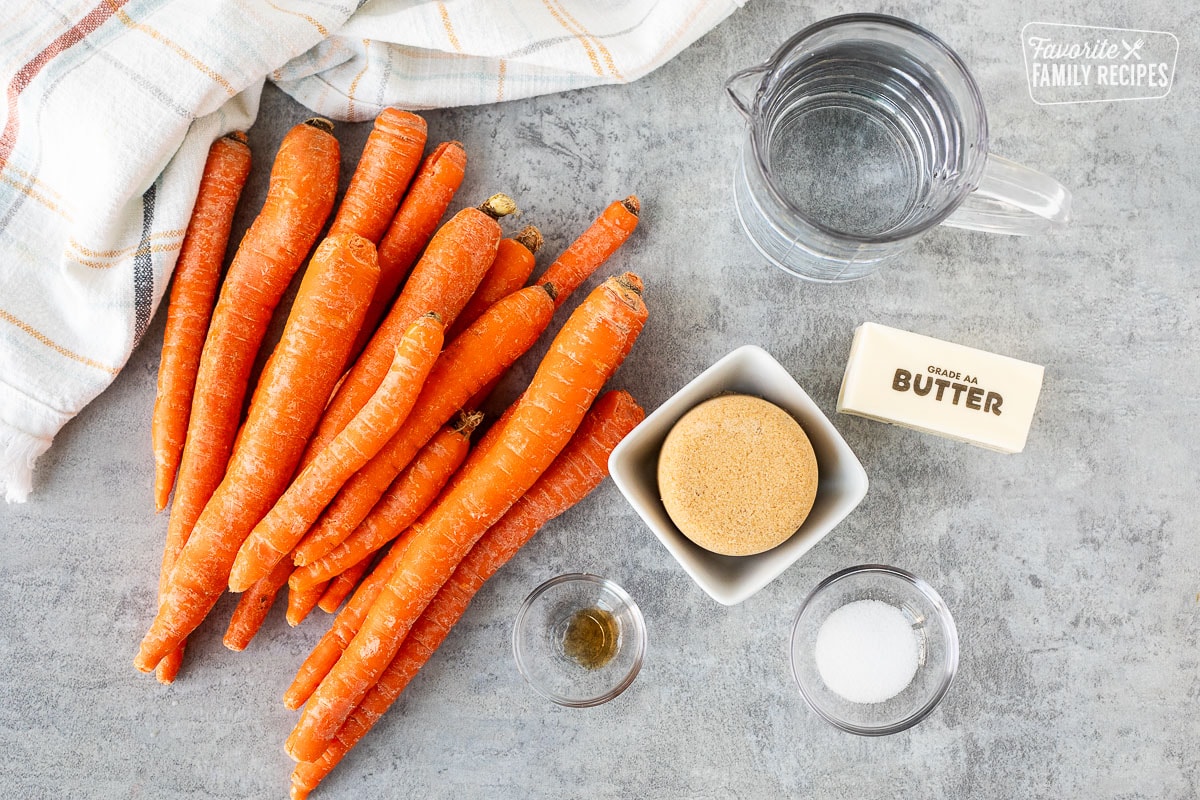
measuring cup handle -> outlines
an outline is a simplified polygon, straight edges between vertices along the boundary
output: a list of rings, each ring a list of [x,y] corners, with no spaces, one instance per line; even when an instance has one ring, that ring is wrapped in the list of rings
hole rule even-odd
[[[1031,235],[1065,225],[1069,221],[1071,200],[1070,192],[1055,180],[1044,174],[1001,157],[989,154],[983,176],[977,188],[943,223],[948,226],[988,232],[1015,235]]]
[[[769,69],[769,65],[761,64],[743,69],[735,73],[726,80],[725,87],[726,91],[733,104],[742,115],[748,119],[751,115],[750,107],[751,101],[739,94],[742,82],[749,83],[753,81],[756,88],[759,77]]]

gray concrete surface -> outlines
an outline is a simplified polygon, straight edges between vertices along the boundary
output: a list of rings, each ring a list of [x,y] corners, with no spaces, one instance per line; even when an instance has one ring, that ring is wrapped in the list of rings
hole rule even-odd
[[[672,62],[642,82],[479,108],[428,113],[432,137],[464,140],[472,159],[458,206],[502,189],[515,195],[556,252],[609,201],[635,191],[644,202],[644,223],[607,270],[634,269],[644,276],[653,319],[615,382],[652,409],[712,361],[744,342],[766,346],[831,415],[854,326],[869,319],[1045,364],[1045,384],[1025,453],[1005,456],[852,417],[833,417],[872,479],[865,503],[805,558],[749,602],[724,609],[697,588],[608,484],[545,530],[482,591],[457,629],[396,706],[315,796],[358,797],[973,798],[1195,798],[1200,792],[1196,750],[1200,538],[1196,534],[1196,418],[1200,154],[1195,138],[1200,17],[1195,7],[1162,1],[886,3],[868,9],[904,14],[941,34],[960,51],[982,85],[992,121],[994,150],[1057,176],[1075,192],[1075,222],[1053,238],[1011,239],[940,229],[901,262],[853,286],[804,284],[761,262],[739,230],[728,192],[741,123],[721,91],[724,76],[766,56],[787,33],[826,15],[864,8],[843,3],[753,3]],[[282,690],[328,622],[323,614],[292,630],[278,608],[246,653],[232,654],[219,641],[232,604],[227,596],[194,638],[181,679],[168,689],[132,669],[131,658],[152,614],[165,517],[152,512],[149,426],[163,314],[113,386],[67,427],[41,462],[30,503],[0,508],[0,791],[14,798],[281,798],[291,764],[281,745],[296,717],[279,703]],[[786,657],[790,624],[803,597],[823,576],[861,562],[885,562],[915,571],[940,589],[959,623],[961,672],[941,707],[915,730],[878,740],[839,733],[807,710],[792,683]],[[645,610],[651,640],[644,670],[629,692],[604,707],[573,711],[552,706],[523,684],[510,654],[510,625],[521,599],[544,578],[574,569],[600,573],[623,583]],[[1031,20],[1172,30],[1181,42],[1174,90],[1161,101],[1053,106],[1034,105],[1024,83],[1019,28]],[[251,139],[264,154],[305,111],[269,88]],[[366,126],[339,127],[348,155],[361,148]],[[265,169],[252,182],[239,224],[265,191]],[[532,369],[528,359],[504,389],[511,395]]]

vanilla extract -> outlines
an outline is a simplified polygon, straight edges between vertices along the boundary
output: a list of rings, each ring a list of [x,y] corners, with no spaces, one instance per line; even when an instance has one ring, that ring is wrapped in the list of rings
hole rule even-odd
[[[607,610],[597,607],[576,610],[568,621],[562,640],[563,654],[587,669],[598,669],[609,663],[619,650],[619,624],[615,616]]]

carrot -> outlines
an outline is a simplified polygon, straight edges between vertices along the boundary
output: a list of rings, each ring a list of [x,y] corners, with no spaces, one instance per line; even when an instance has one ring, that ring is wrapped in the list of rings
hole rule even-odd
[[[244,132],[233,132],[212,143],[191,217],[175,269],[166,321],[152,425],[152,446],[156,464],[155,497],[156,512],[165,508],[182,456],[198,367],[217,292],[224,256],[236,207],[249,173],[251,157]],[[184,542],[185,531],[177,525],[164,544],[159,590],[163,589]],[[180,646],[156,670],[159,681],[165,684],[173,682],[182,663],[183,650]]]
[[[397,347],[389,372],[370,400],[346,427],[296,478],[271,510],[257,523],[240,549],[231,570],[229,586],[231,591],[243,591],[270,572],[274,565],[288,554],[347,480],[385,445],[407,418],[442,347],[444,326],[436,313],[430,312],[413,322]]]
[[[287,584],[291,565],[283,560],[266,576],[258,581],[240,596],[223,639],[223,643],[228,649],[239,652],[245,649],[264,623],[280,589]]]
[[[643,326],[647,310],[632,282],[613,277],[592,292],[562,326],[500,437],[483,460],[414,524],[405,539],[404,556],[385,585],[353,640],[310,698],[284,748],[296,761],[310,761],[319,758],[344,722],[393,659],[409,629],[473,545],[541,475],[572,436],[602,386],[619,365],[618,360],[629,335]]]
[[[376,118],[346,192],[331,225],[328,235],[355,233],[377,244],[387,229],[420,162],[427,136],[427,126],[423,117],[394,108],[385,108]],[[381,284],[383,272],[381,263]]]
[[[177,678],[182,665],[186,642],[186,640],[165,656],[156,666],[155,671],[157,680],[164,685],[171,684]]]
[[[442,142],[422,162],[412,183],[378,246],[381,273],[380,282],[352,354],[358,354],[368,342],[408,272],[430,240],[464,178],[467,155],[459,142]]]
[[[630,236],[638,224],[640,205],[636,196],[632,195],[621,201],[614,201],[556,260],[538,282],[552,282],[557,288],[561,282],[563,288],[556,300],[556,307],[561,307],[567,299]],[[478,392],[465,407],[473,409],[482,408],[500,381],[498,377]],[[452,338],[455,332],[451,331],[448,338]]]
[[[539,282],[551,281],[560,291],[556,303],[560,308],[573,291],[577,288],[628,239],[638,224],[640,212],[640,202],[634,194],[623,200],[611,203],[599,217],[556,259],[540,278]]]
[[[538,480],[477,543],[456,570],[456,576],[469,578],[474,592],[515,554],[542,525],[566,511],[585,497],[608,475],[608,454],[644,418],[645,413],[628,392],[617,390],[607,392],[597,400],[568,443]]]
[[[192,213],[175,268],[167,315],[152,423],[152,436],[156,470],[155,501],[157,512],[165,509],[183,450],[197,369],[217,292],[225,253],[237,204],[249,174],[251,155],[244,132],[234,132],[216,140],[210,148]]]
[[[520,547],[545,523],[563,513],[581,500],[608,475],[608,454],[646,415],[627,391],[609,391],[598,399],[568,444],[528,492],[512,505],[504,517],[485,534],[456,570],[456,574],[478,580],[475,590],[511,558]]]
[[[286,613],[286,620],[291,627],[296,627],[303,621],[316,606],[328,585],[327,581],[302,590],[296,590],[289,587],[288,602]]]
[[[629,393],[614,390],[600,397],[566,447],[532,487],[479,540],[429,604],[378,681],[351,714],[318,760],[297,764],[292,773],[291,797],[295,800],[306,797],[388,710],[422,666],[427,662],[465,612],[475,594],[541,527],[582,500],[608,475],[607,460],[613,448],[645,415]]]
[[[452,478],[447,488],[453,488],[464,475],[475,469],[475,464],[484,458],[494,443],[498,440],[519,404],[519,396],[485,432],[476,445],[472,448],[464,465]],[[627,338],[623,348],[618,357],[618,364],[623,362],[631,350],[640,330],[634,330]],[[623,278],[631,284],[636,291],[641,292],[643,288],[641,281],[637,276],[627,272]],[[472,402],[480,396],[478,394],[472,398]]]
[[[343,602],[357,587],[362,579],[371,568],[374,560],[372,556],[368,556],[345,570],[329,582],[318,603],[318,607],[327,613],[332,614],[337,613]]]
[[[268,511],[290,482],[304,446],[341,371],[379,274],[373,245],[358,235],[328,237],[317,249],[303,279],[280,340],[267,363],[253,397],[240,439],[222,481],[205,507],[178,560],[159,610],[141,645],[134,665],[147,672],[199,625],[225,588],[236,552],[256,522]]]
[[[523,287],[532,273],[535,263],[535,257],[544,240],[536,226],[527,225],[515,237],[502,239],[499,243],[495,260],[485,275],[476,291],[463,309],[455,323],[447,332],[446,339],[451,341],[477,319],[487,308],[509,294]]]
[[[407,528],[434,500],[450,477],[466,457],[472,432],[484,416],[477,412],[469,415],[462,415],[455,424],[445,427],[427,443],[393,483],[359,526],[342,542],[325,555],[296,568],[289,579],[289,586],[300,589],[334,578],[385,545]]]
[[[383,322],[342,382],[324,414],[302,461],[304,467],[346,426],[379,386],[390,364],[397,344],[410,324],[419,316],[429,311],[437,312],[447,327],[452,325],[494,259],[501,235],[498,218],[516,210],[511,199],[497,194],[480,207],[462,210],[443,226],[432,239],[402,291]]]
[[[491,447],[498,440],[508,424],[521,399],[519,396],[485,432],[470,452],[463,466],[451,479],[446,490],[453,489],[464,475],[470,474],[476,468],[476,464],[486,457]],[[641,330],[640,329],[631,331],[618,357],[618,363],[622,363],[628,355]],[[636,275],[627,272],[623,277],[638,293],[643,290],[642,283]],[[477,399],[478,394],[472,400]]]
[[[294,562],[300,567],[326,554],[343,541],[360,524],[394,480],[418,452],[482,385],[501,373],[536,341],[553,316],[552,286],[535,286],[518,291],[493,306],[463,334],[448,346],[434,367],[405,425],[372,460],[349,480],[294,551]]]
[[[179,465],[168,529],[164,561],[159,583],[164,583],[203,509],[225,473],[254,361],[276,306],[325,223],[335,200],[339,163],[339,148],[328,120],[314,118],[292,128],[282,140],[272,167],[267,195],[263,207],[243,237],[225,277],[208,330],[197,371],[184,448]],[[167,679],[181,655],[176,654],[164,667],[159,679]]]
[[[400,553],[398,541],[372,569],[370,576],[359,585],[348,604],[338,615],[334,624],[302,666],[285,696],[285,705],[294,710],[302,705],[336,661],[354,635],[397,560]],[[462,447],[438,447],[439,438],[450,445],[467,440],[452,427],[446,429],[426,445],[389,491],[386,498],[396,497],[395,507],[404,507],[401,498],[407,495],[402,486],[420,487],[422,496],[408,512],[418,516],[430,504],[462,460]],[[339,581],[358,566],[365,570],[369,557],[339,575],[326,591],[330,592]],[[477,422],[482,415],[464,415],[455,425],[464,426]],[[430,473],[429,480],[417,479],[418,473]],[[443,457],[447,450],[456,454],[450,459]],[[322,607],[331,613],[337,607],[327,608],[322,597]],[[356,584],[359,579],[352,576]]]
[[[357,632],[363,621],[404,552],[406,540],[402,538],[396,540],[354,592],[346,606],[336,616],[333,624],[299,668],[296,676],[284,695],[284,706],[292,710],[299,709],[308,699],[336,662]]]

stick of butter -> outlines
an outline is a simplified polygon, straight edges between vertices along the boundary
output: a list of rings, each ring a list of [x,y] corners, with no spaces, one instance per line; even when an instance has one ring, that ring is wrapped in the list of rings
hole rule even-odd
[[[865,323],[856,330],[837,405],[838,411],[919,430],[1006,453],[1023,451],[1044,375],[1042,366],[873,323]]]

